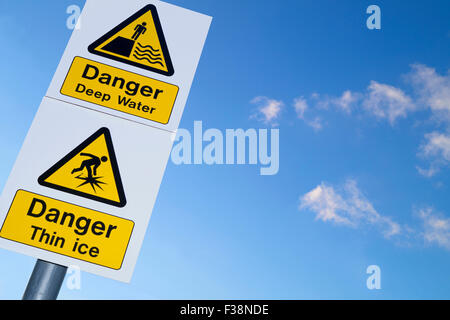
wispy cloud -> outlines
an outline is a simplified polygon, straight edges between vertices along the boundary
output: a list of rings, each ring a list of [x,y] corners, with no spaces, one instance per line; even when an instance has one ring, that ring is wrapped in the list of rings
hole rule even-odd
[[[434,132],[426,135],[427,142],[422,148],[423,153],[427,156],[437,156],[441,158],[447,162],[450,162],[450,136],[442,133]]]
[[[326,222],[332,222],[338,225],[343,225],[355,228],[367,225],[375,226],[387,239],[400,233],[401,229],[400,225],[392,220],[391,218],[380,214],[358,188],[356,181],[351,179],[346,182],[344,186],[338,189],[323,182],[312,190],[301,197],[299,210],[308,209],[316,214],[316,219]]]
[[[412,71],[405,76],[406,80],[412,84],[417,95],[417,101],[425,108],[431,110],[431,118],[436,125],[438,130],[428,133],[424,137],[424,141],[419,150],[419,156],[426,159],[430,162],[428,169],[424,169],[418,166],[417,168],[419,173],[426,177],[431,177],[438,173],[442,167],[450,165],[450,73],[443,75],[438,74],[435,69],[419,64],[412,65]]]
[[[257,109],[251,116],[251,118],[273,126],[278,126],[278,120],[280,116],[284,103],[280,101],[263,96],[258,96],[251,100],[251,103],[257,105]]]
[[[311,96],[310,103],[314,106],[316,110],[330,110],[330,108],[339,110],[349,114],[358,110],[366,110],[369,114],[381,119],[387,119],[393,126],[398,118],[406,117],[408,113],[414,111],[416,108],[412,98],[411,98],[400,89],[389,85],[380,83],[372,80],[365,92],[354,92],[350,90],[345,90],[339,97],[331,97],[327,95],[321,95],[315,92]],[[305,100],[304,103],[306,104],[309,102]]]
[[[450,219],[445,217],[441,214],[435,212],[434,208],[426,208],[418,210],[418,214],[419,218],[423,221],[423,230],[422,235],[425,242],[429,244],[435,244],[442,247],[450,250]]]
[[[424,108],[428,108],[432,111],[433,119],[437,122],[450,127],[450,69],[446,76],[438,74],[435,69],[426,66],[421,64],[414,64],[410,73],[405,76],[406,80],[413,85],[414,90],[417,95],[417,100]]]
[[[419,148],[418,155],[428,162],[427,167],[417,166],[417,172],[426,177],[432,177],[438,173],[442,167],[450,165],[450,71],[445,75],[438,74],[435,69],[421,64],[413,64],[410,71],[402,77],[406,86],[402,88],[372,80],[364,91],[345,90],[340,96],[330,96],[326,94],[312,93],[308,100],[302,96],[294,101],[294,107],[299,117],[309,125],[319,129],[324,128],[324,112],[335,110],[342,111],[349,115],[354,114],[373,116],[381,120],[387,120],[393,127],[399,120],[419,111],[429,111],[429,122],[435,126],[434,131],[424,134],[424,141]],[[315,118],[321,120],[314,123],[306,120],[307,110],[315,110]],[[408,89],[410,94],[405,93]]]
[[[425,142],[421,146],[419,150],[419,154],[422,158],[429,159],[431,163],[429,168],[425,169],[417,166],[418,172],[422,175],[426,177],[431,177],[438,173],[442,166],[446,166],[450,164],[450,135],[448,134],[436,132],[432,132],[425,135]]]
[[[410,71],[402,76],[406,86],[402,88],[372,80],[364,91],[344,90],[339,96],[331,96],[324,94],[314,93],[307,97],[299,96],[293,100],[292,106],[297,118],[317,132],[325,128],[326,120],[325,112],[336,110],[343,112],[349,115],[355,114],[372,116],[389,122],[391,126],[395,126],[398,121],[418,111],[429,111],[429,122],[436,127],[423,135],[423,142],[418,148],[417,155],[427,163],[416,166],[417,172],[423,176],[429,178],[435,176],[442,168],[450,165],[450,71],[443,75],[439,74],[435,69],[421,64],[413,64]],[[251,103],[257,106],[256,110],[250,117],[269,125],[278,126],[284,106],[283,101],[272,99],[264,96],[260,96],[253,99]]]
[[[308,105],[307,101],[303,96],[295,99],[294,100],[294,108],[299,119],[304,119],[305,113],[308,108],[309,108]]]
[[[390,239],[396,242],[409,245],[423,243],[431,245],[436,245],[446,249],[450,250],[450,219],[430,208],[423,208],[418,210],[414,210],[414,216],[418,217],[421,222],[414,227],[396,222],[390,217],[377,211],[371,203],[359,188],[355,180],[349,178],[343,186],[336,187],[323,182],[310,191],[300,197],[299,211],[309,211],[315,214],[315,219],[323,222],[330,223],[336,226],[343,226],[355,229],[371,228],[381,233],[386,239]]]
[[[316,116],[311,119],[310,119],[309,115],[307,118],[306,113],[309,109],[310,109],[306,99],[302,96],[297,98],[295,98],[293,104],[294,108],[297,115],[297,118],[303,120],[308,126],[312,127],[315,132],[320,131],[323,127],[322,119],[320,117]]]
[[[322,130],[323,126],[323,121],[321,117],[316,116],[313,120],[310,120],[306,121],[306,124],[311,127],[313,128],[313,130],[317,132],[318,131]]]
[[[430,178],[437,174],[440,170],[438,166],[434,165],[430,165],[430,167],[428,168],[423,168],[420,166],[416,166],[416,168],[419,174],[427,178]]]
[[[399,117],[405,118],[408,113],[415,110],[415,106],[411,98],[404,93],[401,89],[388,85],[379,83],[373,80],[368,87],[368,93],[366,94],[362,103],[367,110],[378,118],[387,118],[392,126]]]
[[[356,93],[346,89],[340,97],[335,98],[331,100],[331,103],[338,107],[340,109],[349,114],[351,113],[351,111],[357,102],[361,99],[361,95],[360,93]]]

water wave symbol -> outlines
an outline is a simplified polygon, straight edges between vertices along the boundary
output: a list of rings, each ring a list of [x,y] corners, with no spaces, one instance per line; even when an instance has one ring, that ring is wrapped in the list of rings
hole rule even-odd
[[[156,58],[161,56],[161,54],[156,54],[154,53],[150,50],[140,50],[140,49],[136,47],[135,52],[138,53],[143,54],[147,54],[151,56],[152,57],[156,57]]]
[[[138,46],[141,50],[144,49],[149,49],[156,53],[160,51],[159,49],[155,49],[150,45],[142,45],[142,44],[138,42],[137,44]]]
[[[157,49],[155,49],[150,45],[145,45],[145,46],[138,42],[133,53],[133,57],[139,60],[143,60],[147,61],[152,64],[158,64],[162,67],[164,68],[163,60],[161,56],[161,53],[157,53],[161,50]]]
[[[146,57],[150,59],[150,60],[161,61],[161,62],[163,61],[161,57],[157,57],[155,58],[150,55],[146,53],[142,54],[137,51],[135,51],[134,54],[138,55],[140,57]]]
[[[139,57],[135,54],[133,54],[133,57],[139,60],[145,60],[152,64],[158,64],[162,66],[160,67],[164,67],[163,63],[162,63],[159,61],[152,61],[146,57],[142,57],[142,58]]]

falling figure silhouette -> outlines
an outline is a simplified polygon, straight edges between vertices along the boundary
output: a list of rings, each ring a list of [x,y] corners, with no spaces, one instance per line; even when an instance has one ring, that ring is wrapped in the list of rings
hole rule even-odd
[[[73,169],[71,173],[73,174],[77,172],[83,171],[85,168],[89,179],[91,179],[97,175],[97,170],[103,161],[104,162],[108,161],[108,157],[104,156],[100,158],[94,155],[87,153],[82,153],[79,155],[91,158],[86,160],[82,162],[80,167],[78,168]]]

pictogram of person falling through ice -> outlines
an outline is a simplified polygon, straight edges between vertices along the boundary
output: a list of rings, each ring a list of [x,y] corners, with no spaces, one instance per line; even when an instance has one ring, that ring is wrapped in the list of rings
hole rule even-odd
[[[83,160],[79,168],[74,168],[71,173],[72,174],[86,170],[87,174],[87,177],[81,177],[81,174],[75,178],[85,181],[77,187],[79,187],[89,183],[95,192],[95,187],[102,189],[99,184],[106,184],[99,179],[102,177],[97,177],[97,170],[100,165],[107,162],[108,158],[104,156],[100,158],[92,154],[88,153],[81,153],[80,156],[87,157],[90,159]]]

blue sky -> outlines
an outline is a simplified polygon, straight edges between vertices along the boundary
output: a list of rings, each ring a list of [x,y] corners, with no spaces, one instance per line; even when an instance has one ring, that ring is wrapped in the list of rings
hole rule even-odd
[[[213,22],[180,127],[192,130],[194,121],[201,120],[205,129],[266,128],[280,129],[280,169],[277,175],[261,176],[256,165],[175,165],[169,162],[132,282],[124,284],[82,272],[81,290],[70,290],[63,284],[60,299],[450,299],[450,185],[450,60],[450,4],[446,1],[285,1],[278,2],[182,0],[171,3],[213,16]],[[66,26],[66,8],[72,4],[83,5],[82,1],[35,1],[0,2],[0,69],[0,88],[2,95],[0,126],[0,186],[4,185],[39,104],[44,95],[71,33]],[[33,258],[0,249],[0,299],[16,299],[21,297],[34,264]],[[381,270],[381,290],[367,290],[366,267],[377,264]],[[375,3],[381,8],[381,30],[368,30],[366,8]]]

